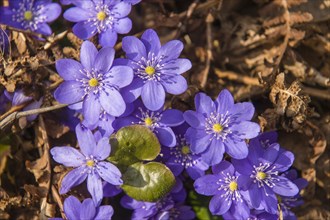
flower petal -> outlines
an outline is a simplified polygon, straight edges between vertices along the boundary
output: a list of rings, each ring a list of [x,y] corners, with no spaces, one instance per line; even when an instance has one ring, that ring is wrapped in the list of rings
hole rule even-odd
[[[160,50],[158,55],[164,57],[163,59],[163,63],[165,63],[171,60],[176,59],[179,57],[183,49],[183,44],[181,41],[177,40],[171,40],[162,46]]]
[[[98,160],[103,160],[107,158],[110,154],[111,150],[111,147],[109,142],[109,138],[105,137],[99,140],[96,146],[93,150],[93,155],[95,158],[96,156]]]
[[[239,172],[241,174],[248,175],[248,176],[252,174],[252,170],[254,170],[251,164],[250,164],[248,159],[239,160],[233,159],[231,161],[235,168],[237,172]]]
[[[70,8],[64,12],[63,17],[67,20],[73,22],[79,22],[88,20],[90,17],[91,16],[89,11],[79,7],[74,7]]]
[[[215,105],[211,98],[204,93],[198,93],[195,97],[195,107],[197,112],[204,114],[205,117],[209,116],[212,112],[215,112]]]
[[[102,47],[112,47],[116,44],[118,36],[116,32],[112,29],[108,28],[105,32],[101,32],[99,35],[99,42]]]
[[[165,92],[163,86],[159,83],[152,80],[148,80],[142,88],[141,96],[142,98],[143,104],[150,110],[155,111],[159,109],[164,105],[165,99]]]
[[[248,102],[244,102],[242,103],[238,103],[234,104],[234,106],[231,111],[232,115],[235,115],[235,119],[236,121],[251,120],[254,114],[255,110],[255,109],[252,103]]]
[[[90,38],[96,34],[96,26],[91,22],[86,22],[82,21],[80,22],[79,22],[74,25],[72,30],[75,35],[77,36],[81,39],[85,40]]]
[[[113,48],[111,47],[103,47],[97,54],[95,58],[94,65],[93,65],[95,69],[100,71],[101,73],[105,73],[109,71],[112,65],[114,58],[115,52]]]
[[[109,114],[113,116],[119,116],[124,113],[125,109],[126,109],[126,105],[121,95],[117,90],[113,89],[108,89],[104,91],[101,91],[100,94],[100,102],[104,110]]]
[[[179,176],[182,172],[184,169],[184,167],[180,164],[178,163],[176,158],[174,157],[172,157],[165,163],[167,167],[171,170],[174,176]]]
[[[222,141],[214,139],[213,139],[210,144],[207,150],[203,152],[202,151],[201,155],[204,162],[211,166],[218,164],[222,159],[225,150]]]
[[[108,162],[99,162],[98,165],[98,172],[102,179],[103,179],[107,182],[113,185],[121,185],[123,184],[123,180],[121,178],[121,173],[118,168],[114,165]]]
[[[247,157],[248,155],[248,149],[247,145],[245,141],[236,141],[232,139],[228,138],[227,138],[224,143],[225,147],[225,151],[233,158],[238,159],[243,159]]]
[[[101,105],[99,101],[99,98],[92,92],[85,97],[83,104],[83,114],[85,121],[86,124],[93,127],[96,123],[98,123],[101,110]]]
[[[171,126],[177,126],[181,125],[184,121],[183,114],[182,112],[176,109],[168,109],[164,111],[163,110],[161,120],[159,122],[164,125]]]
[[[102,181],[98,174],[94,173],[90,174],[89,173],[87,180],[87,188],[92,197],[93,200],[95,205],[98,206],[101,202],[103,198],[103,192]]]
[[[64,147],[55,147],[50,150],[51,155],[52,153],[53,158],[56,162],[60,163],[68,167],[77,167],[83,164],[84,162],[85,157],[77,150],[72,147],[68,147],[62,146]]]
[[[130,13],[131,9],[131,5],[125,2],[121,2],[117,4],[112,8],[111,12],[115,14],[117,18],[122,18],[126,16]]]
[[[35,31],[38,33],[40,33],[44,35],[48,36],[52,34],[52,31],[50,27],[47,23],[42,23],[38,25],[38,27]]]
[[[78,124],[75,130],[77,138],[79,145],[80,148],[85,157],[89,157],[89,156],[93,155],[94,149],[96,146],[96,144],[95,139],[92,132],[91,131],[80,124]]]
[[[205,131],[205,130],[200,129],[188,128],[188,129],[185,136],[190,143],[192,145],[190,146],[192,151],[193,152],[197,154],[202,152],[205,151],[210,144],[210,135],[206,134]]]
[[[46,14],[46,22],[51,22],[57,19],[60,15],[62,10],[60,5],[56,3],[51,3],[49,4],[44,4],[43,7],[43,12],[45,16]]]
[[[87,174],[84,171],[84,166],[80,166],[80,167],[74,169],[68,172],[63,178],[61,183],[60,194],[64,194],[68,192],[71,188],[80,184],[87,178]]]
[[[218,194],[213,197],[212,198],[209,205],[209,209],[213,215],[222,215],[228,211],[231,206],[232,202],[232,200],[230,199],[226,200],[227,198],[226,196],[222,196],[226,193],[224,190],[220,190],[219,194]]]
[[[218,164],[212,167],[212,172],[215,174],[221,173],[222,172],[227,174],[227,173],[231,175],[234,175],[235,170],[233,166],[230,162],[226,161],[223,161]]]
[[[131,60],[138,61],[143,57],[147,57],[146,49],[143,43],[137,38],[132,36],[127,36],[129,37],[124,37],[122,41],[122,47],[125,53],[126,53],[126,57]]]
[[[127,34],[132,28],[132,22],[130,18],[126,17],[126,18],[119,19],[118,21],[114,23],[114,29],[117,33],[122,34]]]
[[[216,100],[217,110],[217,112],[225,114],[228,111],[234,106],[234,101],[233,97],[230,92],[226,89],[223,89],[219,94]]]
[[[81,47],[80,54],[80,60],[82,64],[87,70],[91,71],[94,66],[93,66],[96,56],[98,52],[97,49],[93,43],[89,41],[84,41]]]
[[[80,219],[94,219],[94,217],[96,213],[96,208],[92,199],[88,198],[82,202],[82,205],[80,211]]]
[[[144,84],[143,80],[141,78],[137,77],[138,78],[134,78],[132,83],[125,87],[121,89],[121,92],[124,99],[127,103],[130,103],[134,101],[141,95],[142,89],[142,88]]]
[[[166,72],[168,72],[177,74],[181,74],[191,69],[192,65],[190,60],[188,59],[181,58],[173,60],[166,64],[164,70],[166,70]]]
[[[299,189],[296,184],[295,184],[286,178],[281,176],[277,176],[278,181],[275,182],[275,186],[272,189],[274,192],[280,195],[285,196],[294,196],[298,194],[299,193]]]
[[[54,95],[55,99],[59,102],[65,104],[72,104],[77,102],[82,101],[83,97],[85,94],[85,93],[80,82],[74,81],[63,81],[65,82],[61,83],[59,87],[55,90]]]
[[[147,29],[143,34],[141,37],[141,41],[142,41],[146,48],[147,52],[151,52],[152,53],[157,54],[161,47],[161,44],[158,36],[156,32],[152,29]]]
[[[292,166],[294,160],[294,156],[292,152],[288,151],[285,151],[281,153],[276,160],[273,165],[276,166],[276,171],[282,172],[287,170],[288,168]]]
[[[70,59],[61,59],[56,61],[56,69],[60,76],[65,80],[75,80],[83,78],[87,77],[79,71],[83,69],[83,66],[78,62],[74,60]]]
[[[219,193],[219,190],[218,190],[220,186],[217,182],[219,181],[220,177],[219,175],[206,175],[197,179],[194,183],[194,187],[197,193],[204,195],[209,196],[215,195]]]
[[[176,144],[176,140],[175,135],[171,128],[167,127],[159,127],[155,129],[156,133],[156,137],[157,136],[159,141],[163,146],[170,147],[174,147]]]
[[[237,124],[232,125],[230,129],[233,131],[237,131],[237,136],[242,139],[248,139],[252,138],[257,137],[260,131],[260,126],[256,123],[248,121],[243,121]]]
[[[119,87],[120,88],[122,88],[132,83],[133,77],[133,69],[127,66],[113,66],[110,70],[106,75],[109,76],[105,81],[106,82]]]
[[[81,210],[81,204],[79,200],[75,197],[73,196],[69,196],[69,197],[65,199],[64,204],[64,211],[67,218],[71,220],[79,220],[79,214]]]
[[[183,76],[179,75],[171,75],[168,80],[163,77],[162,78],[161,82],[165,89],[167,93],[174,94],[172,95],[177,95],[181,94],[186,91],[188,86],[187,83],[186,79]]]
[[[113,206],[107,205],[103,205],[105,206],[100,206],[98,209],[97,215],[94,218],[94,220],[98,220],[111,219],[114,212],[113,208],[111,207]]]
[[[186,122],[191,126],[195,128],[203,128],[205,123],[205,117],[201,114],[197,112],[190,110],[188,110],[184,112],[183,116]]]

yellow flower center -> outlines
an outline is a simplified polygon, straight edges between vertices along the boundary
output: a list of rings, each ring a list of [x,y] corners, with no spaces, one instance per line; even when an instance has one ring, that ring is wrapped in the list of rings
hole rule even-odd
[[[91,78],[93,79],[90,79],[88,83],[89,83],[89,86],[94,87],[98,85],[99,84],[97,79],[95,78]]]
[[[220,133],[223,129],[223,127],[218,123],[217,123],[213,125],[213,131],[217,133]]]
[[[189,154],[190,152],[190,148],[187,146],[183,146],[181,150],[181,152],[185,155]]]
[[[229,188],[232,192],[233,191],[237,190],[238,186],[237,182],[233,181],[231,183],[230,181]]]
[[[264,180],[267,176],[268,175],[264,172],[258,172],[257,174],[257,178],[260,180]]]
[[[147,66],[145,69],[145,73],[147,73],[149,75],[153,75],[155,72],[155,68],[151,66]]]
[[[103,21],[107,16],[107,14],[105,12],[102,11],[98,12],[97,17],[97,18],[99,21]]]
[[[93,160],[88,160],[86,163],[87,166],[92,167],[93,167],[95,163],[94,162]]]
[[[24,14],[24,19],[27,20],[31,20],[33,16],[32,11],[25,11]]]
[[[148,117],[144,119],[144,121],[147,126],[151,126],[153,123],[152,119],[149,117]]]

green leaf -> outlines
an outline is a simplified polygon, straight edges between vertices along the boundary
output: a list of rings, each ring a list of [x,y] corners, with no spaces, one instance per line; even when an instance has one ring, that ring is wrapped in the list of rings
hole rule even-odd
[[[145,126],[139,125],[131,125],[133,126],[128,126],[121,129],[116,133],[115,138],[110,139],[113,152],[113,155],[108,159],[111,161],[116,163],[120,165],[125,165],[127,166],[140,161],[150,161],[156,158],[160,152],[160,144],[157,138],[153,132]]]
[[[170,192],[175,183],[175,178],[171,171],[164,165],[160,163],[156,162],[152,162],[145,164],[140,162],[131,165],[123,175],[123,179],[124,183],[121,187],[129,196],[137,200],[142,201],[154,202],[158,200]]]
[[[220,220],[224,219],[220,216],[215,216],[210,213],[209,208],[209,202],[211,197],[208,197],[197,194],[195,191],[190,191],[188,195],[188,202],[192,207],[196,215],[196,218],[200,220]]]

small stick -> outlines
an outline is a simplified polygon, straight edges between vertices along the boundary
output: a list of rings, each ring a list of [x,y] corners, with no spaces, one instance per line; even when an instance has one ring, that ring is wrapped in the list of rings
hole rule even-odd
[[[30,110],[21,112],[13,112],[0,121],[0,130],[2,130],[8,125],[15,120],[20,118],[23,117],[31,115],[43,113],[51,111],[62,108],[68,106],[68,104],[58,104],[58,105],[47,107]]]

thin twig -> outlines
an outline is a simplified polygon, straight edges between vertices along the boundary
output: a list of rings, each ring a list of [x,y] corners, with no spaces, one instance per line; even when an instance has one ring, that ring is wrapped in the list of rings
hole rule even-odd
[[[230,80],[242,83],[247,85],[258,86],[262,86],[259,81],[258,78],[250,77],[246,76],[230,71],[222,71],[219,69],[215,68],[214,70],[216,75],[220,78],[226,78]]]
[[[0,130],[2,130],[8,125],[14,121],[14,120],[31,115],[43,113],[51,111],[62,108],[68,106],[68,104],[58,104],[58,105],[47,107],[30,110],[21,112],[17,112],[17,111],[12,113],[0,121]]]

